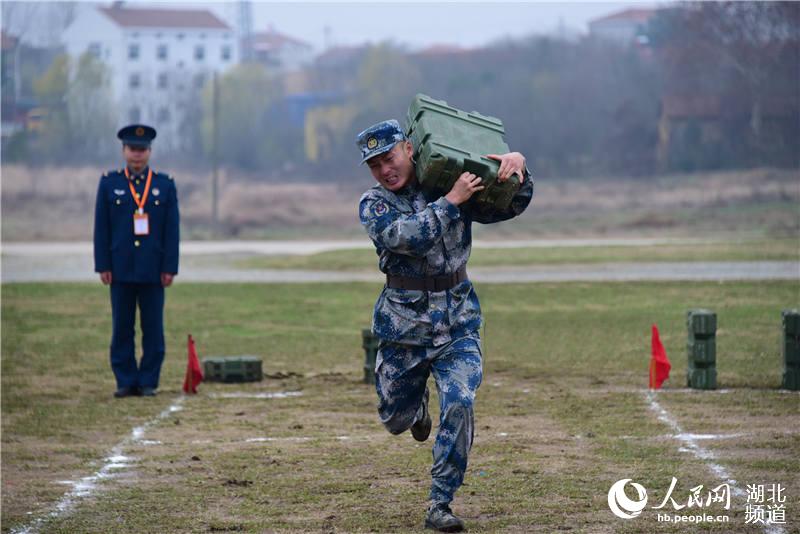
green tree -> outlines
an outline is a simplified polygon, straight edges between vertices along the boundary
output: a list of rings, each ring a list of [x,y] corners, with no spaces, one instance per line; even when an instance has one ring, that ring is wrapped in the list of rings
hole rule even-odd
[[[92,55],[84,54],[78,61],[73,73],[68,56],[64,55],[57,56],[47,71],[34,82],[34,89],[43,111],[43,124],[38,129],[31,154],[38,161],[84,160],[108,154],[113,140],[108,134],[114,130],[115,118],[109,84],[109,69]]]
[[[279,137],[283,134],[280,128],[270,127],[268,120],[268,112],[282,96],[282,89],[279,80],[268,74],[262,66],[254,64],[236,66],[218,80],[217,86],[218,112],[219,122],[216,137],[214,133],[214,82],[207,83],[203,93],[203,118],[202,125],[204,150],[209,157],[216,151],[220,163],[236,165],[248,169],[257,169],[277,159],[282,159],[278,143],[269,141],[269,137]],[[214,146],[215,138],[218,144]]]
[[[405,53],[388,43],[384,43],[369,50],[366,54],[358,70],[357,76],[356,95],[358,106],[364,110],[365,114],[384,118],[388,116],[401,118],[413,96],[421,90],[422,78],[420,70],[409,58]]]
[[[66,104],[66,96],[69,89],[69,58],[65,55],[59,55],[55,59],[48,70],[39,78],[33,81],[34,91],[43,109],[44,119],[34,141],[31,153],[35,160],[46,160],[59,159],[68,153],[68,149],[72,136]]]
[[[110,74],[108,68],[91,54],[86,53],[79,58],[73,77],[66,94],[66,100],[70,129],[78,135],[71,135],[71,148],[86,157],[100,156],[109,152],[114,140],[108,133],[113,132],[116,121],[110,89]]]

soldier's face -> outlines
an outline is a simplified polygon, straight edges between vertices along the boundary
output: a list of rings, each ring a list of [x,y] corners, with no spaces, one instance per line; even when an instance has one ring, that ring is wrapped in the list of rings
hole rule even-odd
[[[391,191],[397,191],[403,188],[414,178],[413,155],[413,147],[409,141],[398,142],[390,151],[367,160],[367,163],[374,178],[385,188]]]
[[[135,147],[124,145],[123,148],[123,155],[129,167],[133,169],[140,169],[147,165],[151,151],[149,147],[146,148],[142,147]]]

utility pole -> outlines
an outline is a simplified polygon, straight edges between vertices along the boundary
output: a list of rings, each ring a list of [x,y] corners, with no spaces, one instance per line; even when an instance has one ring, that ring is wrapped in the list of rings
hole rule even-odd
[[[213,74],[213,96],[212,100],[213,104],[212,149],[212,172],[211,195],[212,226],[211,229],[213,236],[217,236],[219,232],[218,205],[218,187],[219,133],[219,89],[218,74],[215,70]]]
[[[244,64],[253,60],[252,10],[252,6],[250,0],[240,0],[238,4],[239,10],[237,22],[237,30],[239,35],[240,49],[240,58]]]

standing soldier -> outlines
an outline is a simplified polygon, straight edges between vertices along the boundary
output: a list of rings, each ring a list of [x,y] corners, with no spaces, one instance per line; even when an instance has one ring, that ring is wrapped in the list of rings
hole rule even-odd
[[[155,128],[136,124],[122,128],[117,135],[123,145],[122,152],[126,162],[126,168],[107,172],[101,177],[97,193],[94,228],[94,253],[95,269],[104,285],[110,285],[113,329],[110,350],[111,366],[116,378],[117,389],[113,396],[120,398],[134,395],[155,396],[165,352],[163,328],[164,290],[172,284],[173,278],[178,272],[179,242],[179,216],[177,194],[173,178],[163,173],[154,172],[148,165],[151,141],[156,137]],[[137,302],[140,312],[143,356],[138,367],[135,354],[135,321]]]
[[[373,321],[374,334],[380,339],[375,371],[379,418],[390,433],[399,434],[409,429],[417,441],[427,441],[432,425],[428,410],[428,377],[432,372],[437,388],[440,407],[439,429],[433,447],[432,483],[424,527],[447,532],[463,531],[464,525],[448,506],[462,483],[474,434],[473,402],[482,378],[482,357],[479,334],[481,316],[478,298],[466,274],[466,265],[471,249],[471,222],[492,223],[509,219],[523,212],[533,196],[533,185],[522,155],[517,152],[491,157],[501,162],[497,178],[503,182],[516,173],[523,182],[508,209],[502,210],[465,204],[474,193],[483,189],[481,178],[466,172],[461,175],[447,194],[439,198],[426,198],[416,179],[412,147],[395,119],[376,124],[358,135],[357,144],[377,183],[361,197],[359,210],[361,222],[376,247],[380,270],[386,274],[386,284],[375,305]]]

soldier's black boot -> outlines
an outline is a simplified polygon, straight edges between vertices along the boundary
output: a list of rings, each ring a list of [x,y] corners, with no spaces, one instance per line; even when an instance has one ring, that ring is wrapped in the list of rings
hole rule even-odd
[[[429,391],[427,386],[424,393],[423,401],[421,406],[422,410],[422,416],[414,423],[410,429],[415,440],[422,442],[426,441],[431,433],[432,423],[428,409],[429,395]]]
[[[114,393],[114,398],[122,398],[130,396],[133,396],[137,394],[136,388],[130,387],[119,387]]]
[[[435,502],[429,508],[426,515],[424,527],[427,529],[436,530],[442,532],[460,532],[465,529],[465,525],[461,519],[454,515],[448,504]]]

